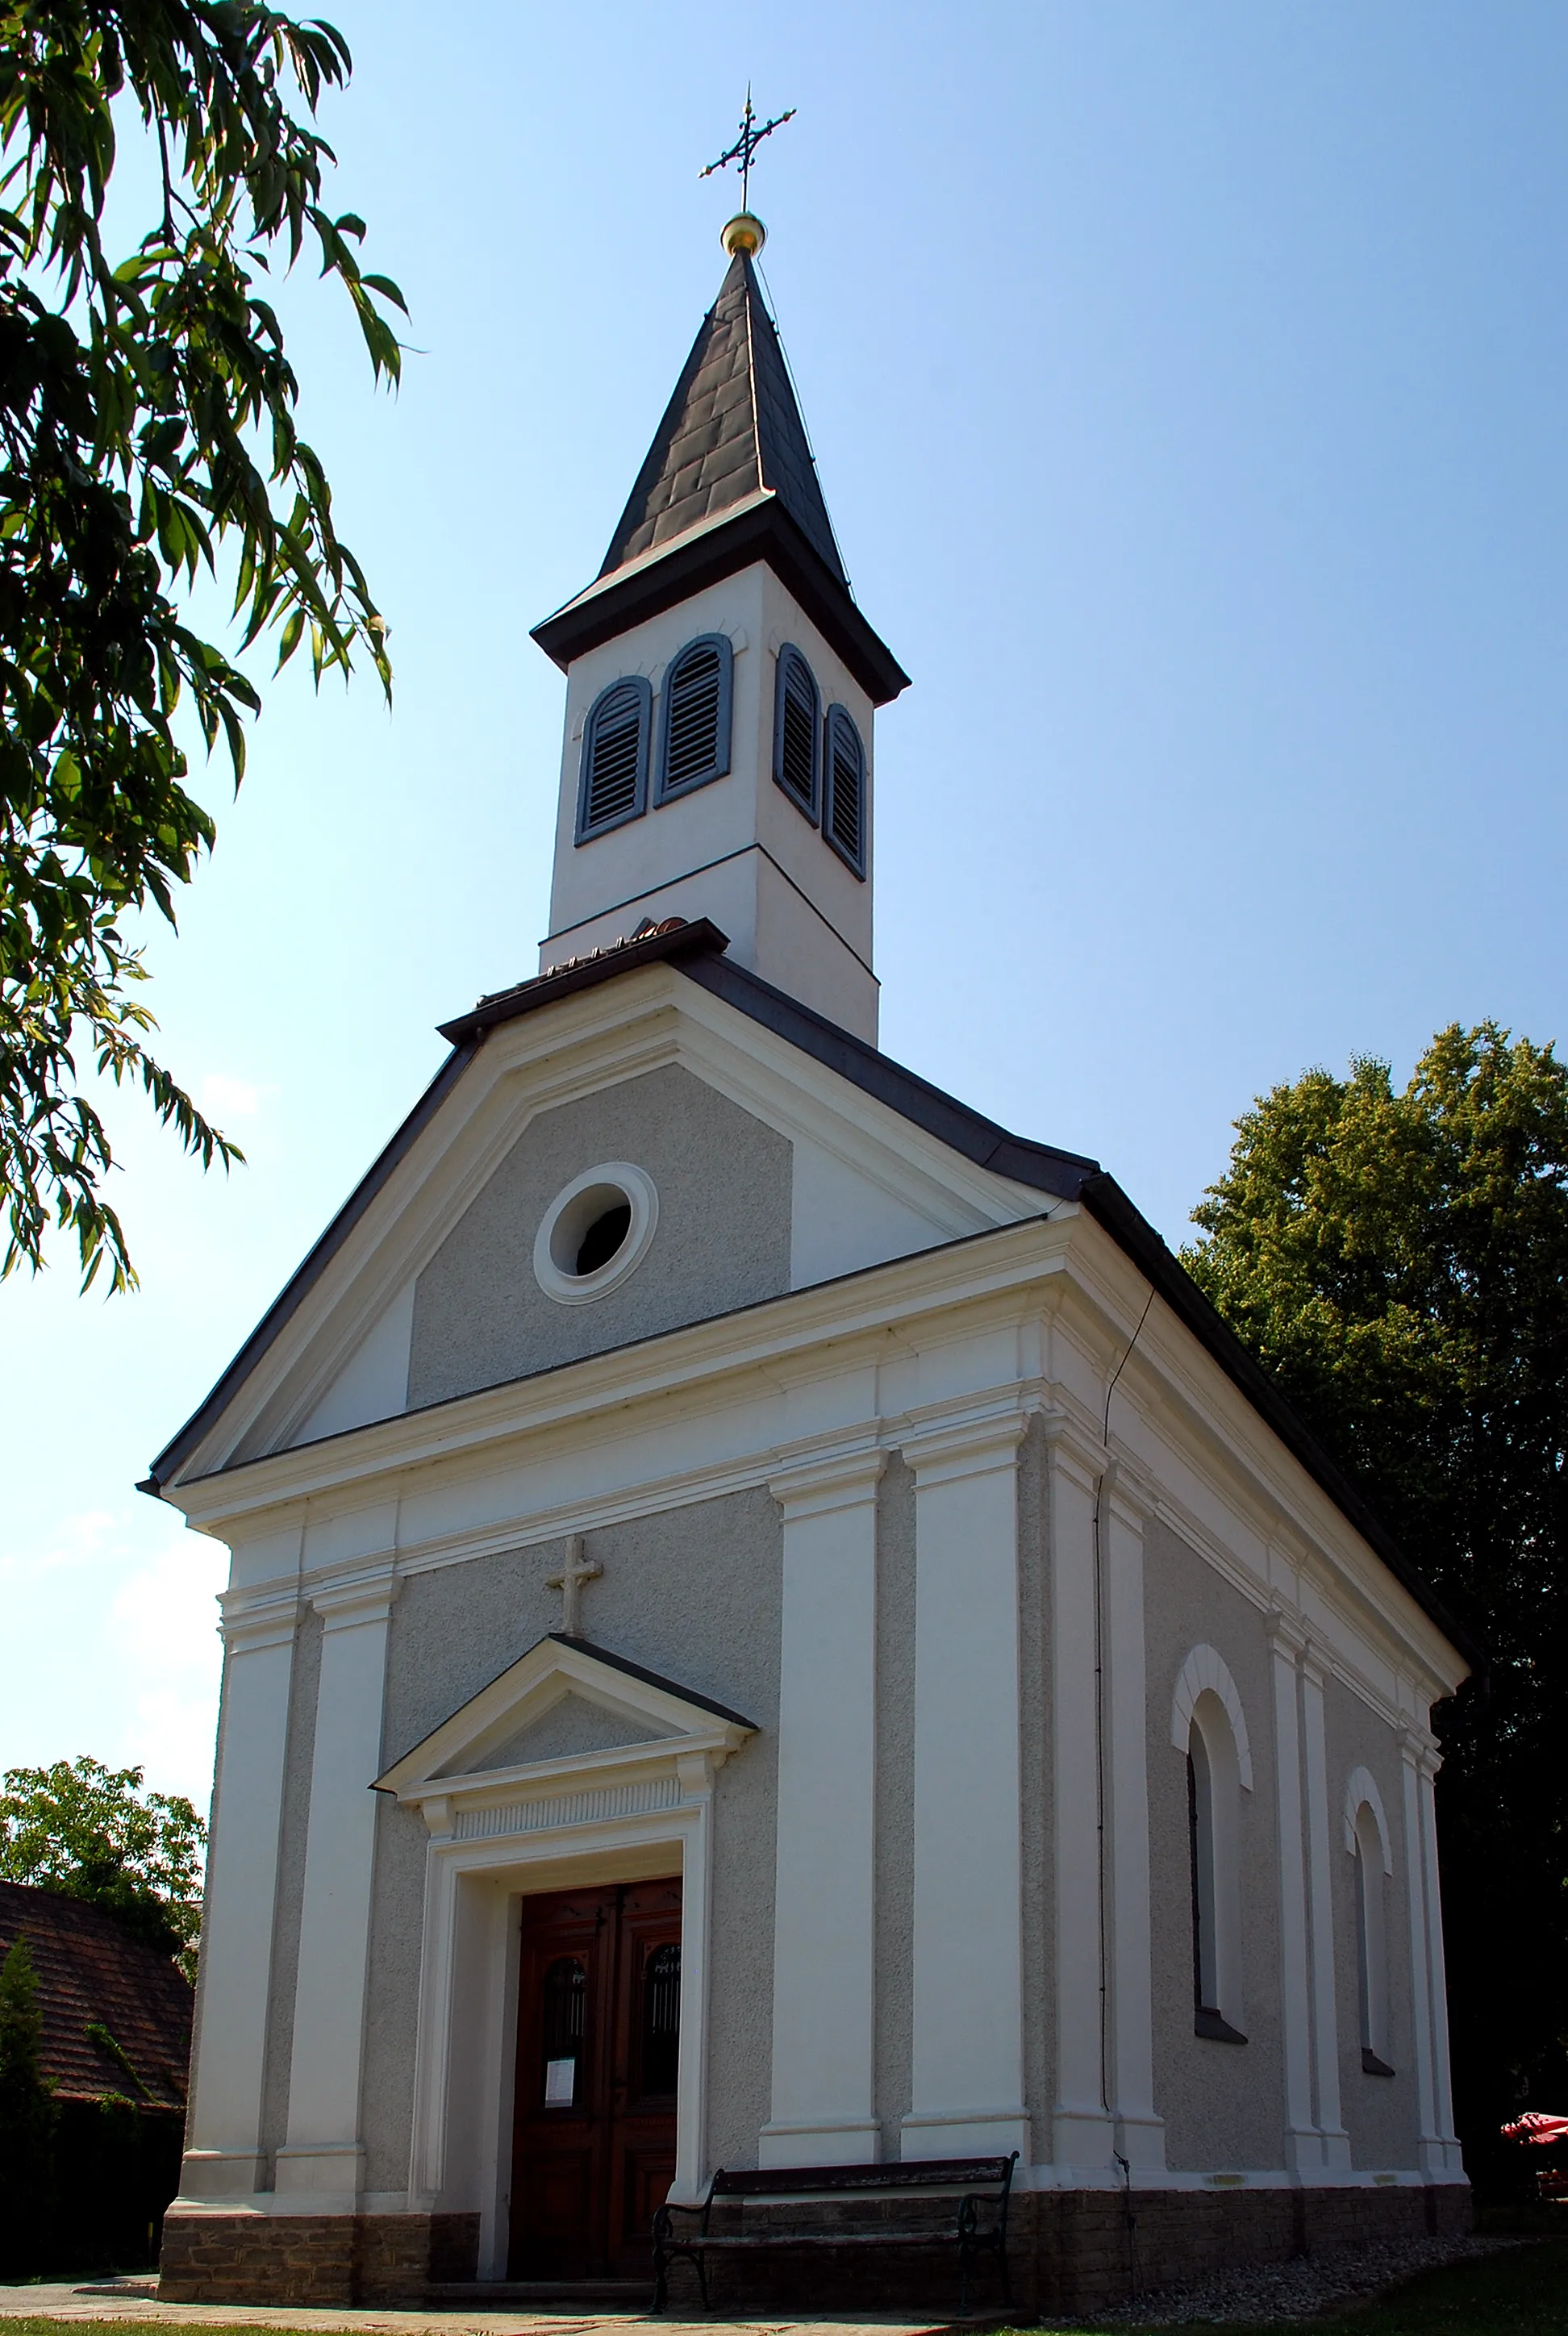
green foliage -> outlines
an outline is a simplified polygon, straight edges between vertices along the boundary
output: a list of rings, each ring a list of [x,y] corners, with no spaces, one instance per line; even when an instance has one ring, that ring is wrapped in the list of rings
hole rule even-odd
[[[19,1936],[0,1964],[0,2273],[14,2273],[26,2263],[37,2225],[47,2214],[53,2200],[53,2146],[56,2114],[51,2088],[42,2071],[40,2058],[42,2022],[36,2001],[36,1983],[26,1938]]]
[[[200,1932],[205,1826],[189,1799],[142,1790],[143,1771],[139,1767],[115,1772],[85,1756],[41,1769],[17,1768],[5,1773],[0,1801],[0,1877],[103,1906],[148,1942],[178,1959],[188,1978],[194,1978],[196,1943]]]
[[[123,1232],[103,1190],[112,1156],[102,1118],[79,1088],[73,1048],[85,1041],[101,1075],[141,1084],[161,1119],[204,1164],[239,1157],[147,1049],[141,952],[126,939],[127,915],[151,904],[173,924],[175,895],[215,836],[212,818],[190,794],[176,714],[188,706],[210,753],[221,742],[239,784],[257,691],[221,651],[186,627],[175,599],[227,549],[242,647],[268,638],[283,665],[308,635],[317,680],[364,653],[389,690],[384,626],[358,562],[336,533],[326,472],[297,428],[297,384],[263,279],[310,248],[348,297],[376,377],[397,382],[401,354],[382,304],[404,305],[394,283],[359,269],[363,221],[323,208],[323,177],[333,153],[314,125],[322,92],[347,82],[350,54],[339,33],[243,0],[0,0],[0,1187],[9,1221],[0,1274],[40,1263],[50,1221],[77,1240],[85,1286],[107,1265],[112,1289],[134,1281]],[[159,214],[127,255],[105,249],[102,227],[120,131],[139,127],[158,160]]]
[[[1469,2164],[1480,2170],[1503,2118],[1529,2103],[1553,2109],[1568,2095],[1568,1069],[1553,1053],[1490,1024],[1440,1031],[1401,1091],[1383,1062],[1358,1059],[1343,1081],[1318,1069],[1275,1089],[1240,1120],[1229,1169],[1193,1214],[1207,1238],[1183,1254],[1193,1277],[1290,1393],[1455,1613],[1487,1647],[1493,1669],[1483,1692],[1468,1691],[1443,1720],[1446,1764],[1439,1785],[1456,2085]]]

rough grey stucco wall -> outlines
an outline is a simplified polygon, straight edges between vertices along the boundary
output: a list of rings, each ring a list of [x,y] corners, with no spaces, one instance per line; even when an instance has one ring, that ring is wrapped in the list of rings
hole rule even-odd
[[[746,1715],[763,1731],[724,1766],[715,1785],[708,2151],[714,2164],[755,2164],[757,2131],[769,2111],[781,1519],[770,1495],[761,1488],[618,1524],[587,1535],[586,1554],[605,1572],[585,1592],[584,1632],[599,1644]],[[398,1757],[560,1622],[560,1596],[542,1586],[565,1559],[560,1541],[412,1576],[392,1611],[383,1758]],[[407,2182],[426,1830],[419,1815],[383,1802],[378,1825],[365,2062],[364,2121],[368,2188],[390,2190]]]
[[[793,1153],[789,1143],[681,1066],[667,1066],[545,1113],[531,1124],[420,1276],[416,1286],[408,1387],[410,1406],[426,1405],[568,1362],[782,1293],[789,1288]],[[647,1255],[623,1285],[588,1305],[566,1306],[544,1295],[532,1270],[532,1248],[539,1224],[557,1193],[585,1169],[616,1158],[642,1166],[659,1192],[658,1225]]]
[[[1166,2161],[1173,2170],[1278,2168],[1282,2165],[1283,2103],[1280,2017],[1280,1932],[1273,1733],[1269,1654],[1261,1613],[1170,1528],[1152,1519],[1144,1535],[1150,1834],[1153,1914],[1155,2106],[1165,2121]],[[1171,1741],[1171,1709],[1176,1678],[1190,1649],[1203,1640],[1215,1647],[1232,1671],[1246,1718],[1254,1788],[1240,1794],[1244,2048],[1201,2039],[1193,2035],[1191,1907],[1185,1761]]]
[[[577,1694],[568,1693],[530,1726],[519,1730],[476,1759],[464,1755],[456,1767],[449,1764],[444,1773],[501,1769],[513,1765],[575,1756],[653,1738],[657,1731],[603,1708]]]
[[[1403,1818],[1401,1763],[1396,1733],[1339,1680],[1330,1678],[1324,1688],[1335,1963],[1342,2117],[1351,2142],[1352,2165],[1359,2170],[1410,2169],[1418,2164],[1419,2118],[1414,2066],[1407,1854]],[[1386,1935],[1389,2061],[1397,2072],[1392,2078],[1367,2075],[1360,2065],[1359,1957],[1353,1859],[1345,1848],[1343,1816],[1349,1776],[1359,1765],[1370,1771],[1381,1796],[1394,1864],[1393,1875],[1372,1877],[1383,1890]]]
[[[898,2159],[901,2120],[912,2106],[913,1766],[915,1649],[915,1494],[913,1475],[897,1455],[891,1457],[880,1484],[877,1520],[877,1630],[875,1827],[875,2114],[881,2126],[882,2157]]]
[[[297,1633],[291,1676],[264,2073],[261,2141],[268,2158],[268,2183],[274,2178],[276,2151],[287,2138],[294,2003],[302,1909],[322,1632],[321,1617],[307,1611]]]

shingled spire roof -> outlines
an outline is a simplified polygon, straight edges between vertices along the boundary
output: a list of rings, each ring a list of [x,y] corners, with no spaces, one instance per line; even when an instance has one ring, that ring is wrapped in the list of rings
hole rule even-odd
[[[761,560],[772,567],[876,706],[886,704],[907,686],[909,677],[853,602],[775,327],[760,292],[751,256],[736,248],[718,297],[705,318],[594,582],[532,630],[532,638],[563,668],[600,644]]]
[[[605,556],[601,578],[761,492],[774,493],[840,583],[849,586],[774,322],[762,297],[751,257],[736,251],[716,303],[705,318]]]

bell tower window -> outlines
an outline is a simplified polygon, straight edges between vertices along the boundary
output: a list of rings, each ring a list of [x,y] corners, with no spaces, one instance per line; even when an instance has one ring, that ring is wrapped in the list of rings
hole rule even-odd
[[[861,881],[864,881],[866,855],[865,753],[860,735],[845,707],[836,705],[828,709],[823,749],[825,800],[822,831],[831,845]]]
[[[800,650],[786,645],[779,653],[775,690],[774,776],[780,787],[814,825],[819,819],[822,730],[820,693],[811,670]]]
[[[634,676],[617,682],[602,692],[591,708],[584,726],[576,840],[579,845],[642,814],[647,807],[652,693],[647,680]]]
[[[692,640],[670,665],[663,687],[660,763],[657,800],[661,803],[726,774],[730,766],[733,649],[729,638],[716,633]]]

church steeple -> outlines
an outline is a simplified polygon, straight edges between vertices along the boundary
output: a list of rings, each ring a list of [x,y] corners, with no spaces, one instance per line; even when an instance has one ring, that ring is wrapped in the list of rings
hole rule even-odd
[[[744,212],[725,232],[731,265],[696,338],[593,584],[534,629],[533,637],[570,676],[550,936],[541,949],[541,971],[672,915],[708,917],[729,935],[733,956],[806,1004],[874,1042],[877,986],[872,968],[872,731],[874,710],[907,686],[907,676],[854,602],[777,332],[754,267],[762,225]]]
[[[614,534],[600,570],[601,579],[702,523],[758,496],[773,494],[847,594],[849,587],[774,325],[763,302],[751,254],[736,250],[716,301],[704,321]]]

